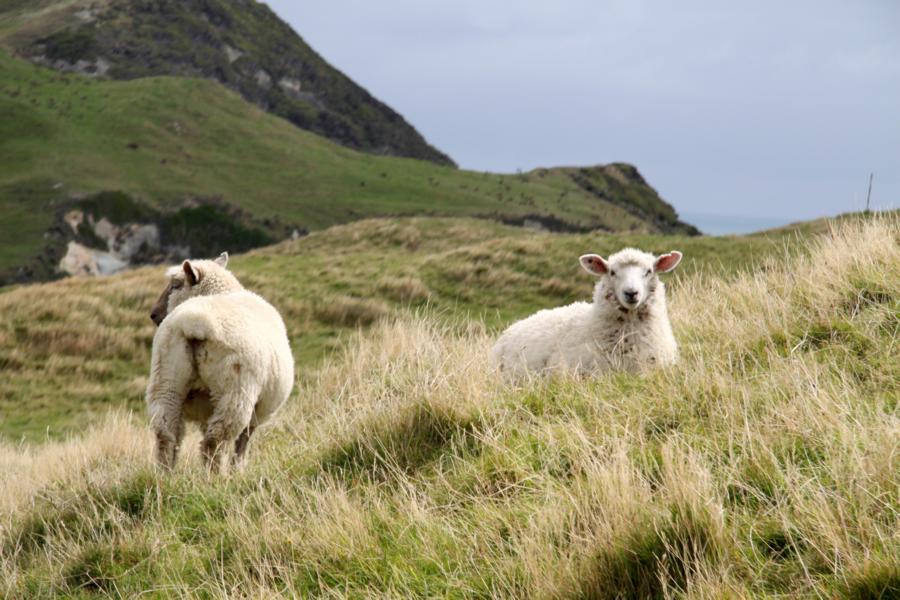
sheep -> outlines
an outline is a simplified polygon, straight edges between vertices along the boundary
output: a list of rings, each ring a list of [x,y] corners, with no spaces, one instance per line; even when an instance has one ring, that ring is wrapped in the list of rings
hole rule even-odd
[[[225,447],[233,444],[232,467],[242,463],[251,434],[284,404],[293,387],[294,363],[284,323],[276,309],[259,296],[245,289],[227,268],[228,254],[224,253],[215,260],[185,260],[182,265],[168,270],[169,282],[151,312],[151,318],[158,327],[153,340],[150,376],[146,392],[146,401],[156,439],[156,453],[159,464],[170,470],[174,465],[183,436],[185,420],[199,422],[203,431],[201,452],[209,471],[220,471]]]
[[[617,370],[640,372],[654,366],[668,365],[677,361],[677,347],[667,313],[664,285],[657,274],[671,272],[680,262],[683,253],[674,251],[655,257],[648,253],[632,248],[626,248],[610,256],[608,261],[595,254],[587,254],[580,257],[580,264],[588,272],[600,278],[595,287],[593,303],[579,302],[553,309],[542,310],[510,326],[499,338],[491,352],[491,363],[507,375],[516,378],[529,373],[544,374],[557,371],[570,371],[581,374]]]

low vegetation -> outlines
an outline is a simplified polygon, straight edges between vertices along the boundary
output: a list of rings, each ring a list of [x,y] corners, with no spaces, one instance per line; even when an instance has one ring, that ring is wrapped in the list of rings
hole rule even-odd
[[[176,472],[162,475],[152,465],[152,441],[142,417],[114,411],[78,437],[40,445],[0,446],[0,594],[8,597],[168,595],[278,597],[479,597],[610,598],[811,597],[888,598],[900,595],[900,484],[897,446],[900,429],[900,223],[891,217],[846,223],[825,235],[786,244],[762,237],[727,240],[631,239],[648,248],[676,246],[685,251],[685,268],[671,285],[670,313],[683,355],[679,365],[642,377],[618,374],[504,384],[485,365],[493,329],[510,318],[575,294],[577,262],[562,273],[559,266],[585,246],[602,253],[626,240],[593,236],[533,236],[477,222],[369,221],[235,259],[242,279],[273,296],[296,332],[326,327],[306,304],[310,292],[373,303],[366,309],[345,307],[326,318],[344,324],[355,314],[380,313],[372,327],[353,333],[301,381],[301,389],[244,471],[229,478],[207,478],[200,467],[194,436]],[[96,320],[95,342],[30,329],[71,318],[53,313],[3,331],[4,360],[10,363],[10,334],[29,344],[13,374],[44,348],[103,357],[93,368],[139,359],[152,331],[145,316],[128,320],[120,305],[136,311],[158,281],[156,272],[144,270],[107,280],[75,280],[8,291],[0,296],[4,311],[53,292]],[[372,290],[414,289],[426,286],[430,297],[408,310]],[[129,383],[113,367],[97,385],[140,386],[136,372]],[[65,369],[63,358],[47,358],[49,368]],[[396,283],[415,274],[419,284]],[[455,285],[461,300],[447,302]]]
[[[345,334],[411,307],[423,307],[447,322],[458,323],[477,318],[493,329],[539,308],[591,297],[592,279],[579,268],[577,258],[587,250],[608,253],[630,244],[662,252],[678,247],[688,256],[674,279],[675,286],[682,276],[700,271],[728,273],[777,258],[796,245],[790,233],[771,237],[727,239],[649,235],[541,234],[480,220],[414,218],[393,220],[369,220],[338,227],[233,258],[230,264],[246,287],[264,294],[285,315],[296,357],[304,372],[337,348]],[[0,290],[0,366],[5,374],[0,380],[0,434],[14,440],[24,435],[27,439],[60,438],[113,407],[142,410],[153,327],[148,313],[165,284],[162,265],[131,271],[112,278],[67,280]]]

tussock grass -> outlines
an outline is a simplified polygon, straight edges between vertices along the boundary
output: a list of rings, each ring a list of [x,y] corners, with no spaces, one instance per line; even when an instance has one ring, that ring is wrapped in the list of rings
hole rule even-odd
[[[233,257],[231,265],[244,285],[268,298],[284,315],[302,378],[321,360],[339,349],[349,335],[382,319],[397,317],[410,306],[429,307],[436,319],[459,324],[476,317],[493,330],[540,308],[590,298],[592,280],[579,268],[576,257],[588,250],[610,252],[631,244],[661,252],[677,246],[689,256],[671,284],[694,272],[731,273],[799,246],[792,237],[721,239],[643,235],[541,234],[476,219],[409,218],[367,220],[314,233],[304,238]],[[163,267],[149,267],[106,279],[69,279],[53,283],[0,289],[0,364],[5,376],[0,378],[0,435],[16,440],[59,439],[90,424],[110,408],[142,410],[153,327],[147,315],[164,285]]]
[[[670,314],[683,351],[680,364],[641,378],[620,373],[580,379],[563,376],[513,385],[502,383],[486,365],[492,334],[482,323],[436,320],[429,308],[383,321],[356,334],[309,379],[275,428],[261,434],[246,470],[225,479],[202,474],[193,444],[173,474],[159,474],[151,464],[151,441],[142,423],[114,414],[80,438],[33,447],[1,447],[0,596],[21,597],[73,594],[115,596],[150,590],[170,596],[230,596],[604,598],[819,597],[886,598],[900,595],[900,452],[900,360],[900,228],[895,218],[844,224],[784,262],[730,277],[698,271],[673,285]]]
[[[354,327],[362,325],[369,325],[389,314],[389,309],[383,302],[367,298],[360,298],[343,295],[334,297],[326,297],[314,304],[313,309],[315,318],[321,322],[342,327]]]
[[[426,285],[418,278],[414,276],[407,276],[403,277],[385,277],[379,280],[377,287],[378,290],[387,297],[400,302],[411,303],[420,303],[430,299],[431,294]]]

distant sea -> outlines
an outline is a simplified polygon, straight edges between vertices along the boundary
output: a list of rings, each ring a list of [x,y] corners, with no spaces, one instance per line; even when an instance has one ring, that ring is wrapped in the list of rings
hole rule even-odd
[[[756,217],[686,212],[679,212],[680,219],[700,229],[704,234],[713,235],[741,234],[750,233],[786,225],[798,219]]]

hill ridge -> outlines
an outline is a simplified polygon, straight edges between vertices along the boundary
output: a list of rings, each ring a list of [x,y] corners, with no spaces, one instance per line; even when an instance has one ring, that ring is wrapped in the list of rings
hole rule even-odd
[[[400,115],[327,62],[265,4],[251,0],[80,0],[43,7],[38,3],[39,15],[30,20],[27,33],[4,37],[20,56],[61,71],[74,71],[123,80],[162,75],[201,77],[219,82],[251,102],[305,130],[319,134],[345,146],[370,153],[416,158],[455,167],[451,158],[429,145],[418,131]],[[16,4],[6,10],[8,20],[16,11]]]
[[[591,194],[571,181],[570,168],[544,169],[509,176],[447,168],[425,161],[360,153],[293,126],[262,110],[221,85],[205,79],[166,76],[115,81],[50,70],[0,52],[0,111],[11,118],[0,120],[0,159],[6,167],[0,174],[0,210],[7,218],[0,222],[0,279],[13,280],[19,267],[39,256],[45,267],[31,270],[39,278],[51,277],[60,257],[58,243],[44,238],[59,211],[79,199],[105,192],[121,193],[155,211],[176,211],[202,197],[246,212],[271,240],[283,239],[285,231],[274,219],[299,230],[312,230],[371,216],[414,215],[477,216],[518,223],[545,221],[555,229],[620,231],[631,230],[696,233],[642,178],[622,176],[634,167],[593,167],[584,171],[592,186],[606,195]]]

